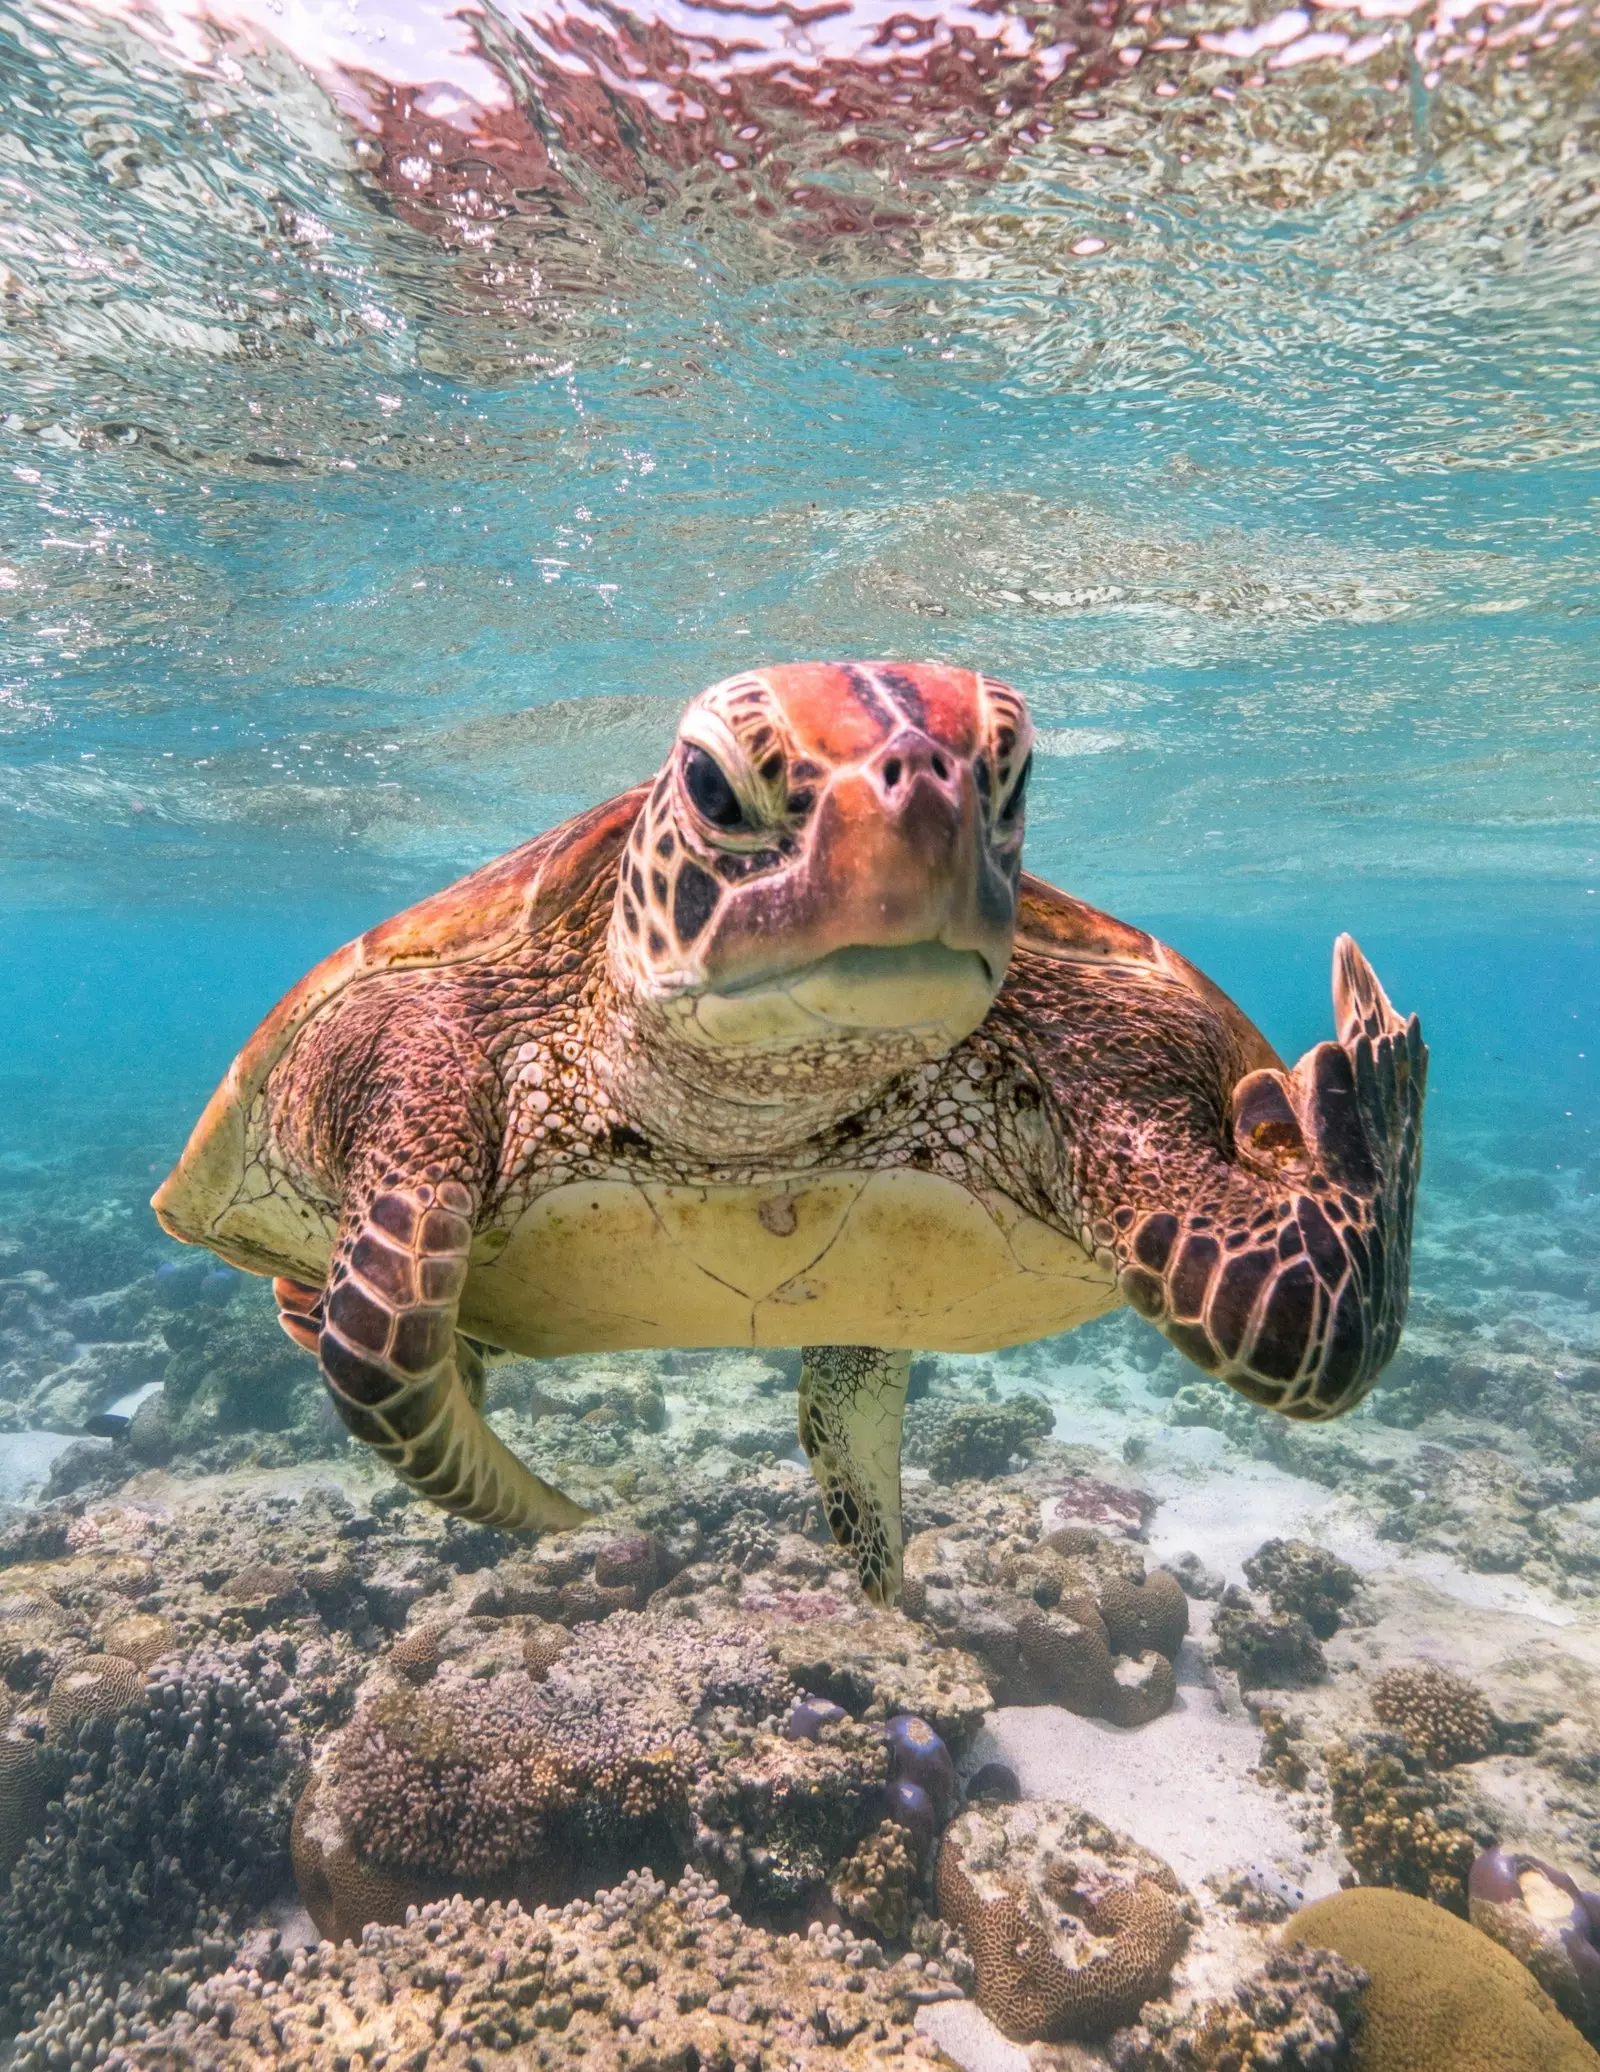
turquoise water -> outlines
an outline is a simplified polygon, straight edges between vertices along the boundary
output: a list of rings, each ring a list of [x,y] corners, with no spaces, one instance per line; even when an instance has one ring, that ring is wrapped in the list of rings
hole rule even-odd
[[[555,30],[480,37],[433,161],[371,77],[303,69],[259,30],[156,30],[50,8],[5,18],[0,586],[0,785],[9,1035],[1,1076],[8,1147],[44,1160],[81,1151],[72,1117],[140,1118],[157,1159],[260,1009],[326,945],[655,765],[682,699],[745,661],[842,652],[952,657],[1017,682],[1046,732],[1028,842],[1032,867],[1200,954],[1292,1050],[1324,1027],[1323,942],[1349,925],[1436,1042],[1435,1121],[1479,1101],[1591,1143],[1597,884],[1593,459],[1598,408],[1588,22],[1517,17],[1431,74],[1413,50],[1420,15],[1359,64],[1148,51],[1136,68],[1056,55],[1062,22],[952,103],[940,49],[903,32],[903,107],[885,89],[882,42],[794,74],[791,49],[724,65],[750,120],[721,130],[734,171],[684,158],[694,127],[611,85],[591,144],[528,173],[529,109],[574,126]],[[802,91],[833,75],[866,101],[846,152]],[[521,103],[477,122],[523,139],[496,189],[465,92]],[[1135,49],[1222,26],[1192,14],[1095,30]],[[398,169],[468,160],[442,207]],[[1330,11],[1316,33],[1383,31]],[[512,203],[462,200],[472,176]]]
[[[176,1258],[143,1205],[228,1062],[270,1003],[337,942],[657,767],[688,697],[745,664],[820,656],[946,658],[1017,684],[1041,729],[1026,848],[1031,869],[1173,942],[1230,991],[1290,1059],[1330,1032],[1329,947],[1348,928],[1433,1047],[1412,1340],[1364,1420],[1431,1435],[1441,1460],[1499,1445],[1573,1523],[1520,1553],[1438,1526],[1467,1569],[1592,1603],[1600,1551],[1600,1400],[1600,200],[1596,21],[1579,5],[1080,4],[1024,9],[577,8],[255,7],[219,13],[0,0],[0,1469],[0,1497],[63,1495],[32,1467],[161,1371],[133,1351],[76,1394],[45,1385],[93,1334],[40,1320],[31,1273],[82,1309]],[[1062,1348],[1058,1436],[1109,1444]],[[1510,1350],[1526,1362],[1505,1385],[1448,1379]],[[1600,1806],[1565,1860],[1600,1873]],[[254,1460],[249,1419],[204,1466]]]

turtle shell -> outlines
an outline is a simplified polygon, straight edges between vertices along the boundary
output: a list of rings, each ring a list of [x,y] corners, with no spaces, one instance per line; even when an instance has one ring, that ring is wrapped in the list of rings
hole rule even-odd
[[[250,1114],[271,1073],[304,1027],[342,991],[356,981],[382,972],[446,966],[493,955],[557,919],[619,854],[646,793],[640,785],[548,831],[345,944],[313,968],[265,1017],[236,1058],[196,1124],[180,1159],[151,1201],[159,1222],[169,1234],[186,1242],[207,1244],[252,1270],[279,1270],[271,1261],[257,1261],[219,1237],[219,1222],[236,1199],[250,1157]]]
[[[1199,996],[1227,1027],[1237,1048],[1238,1073],[1261,1069],[1283,1070],[1283,1060],[1246,1015],[1198,968],[1158,939],[1091,906],[1025,871],[1021,880],[1017,937],[1017,950],[1047,959],[1145,976],[1155,983],[1180,986]]]

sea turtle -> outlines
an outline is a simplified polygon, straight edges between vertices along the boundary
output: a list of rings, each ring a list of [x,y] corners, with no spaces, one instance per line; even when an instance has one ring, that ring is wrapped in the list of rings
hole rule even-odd
[[[1032,728],[1023,698],[998,680],[949,666],[876,663],[775,666],[730,677],[690,702],[660,774],[489,864],[329,956],[268,1015],[231,1068],[153,1204],[165,1229],[273,1282],[283,1325],[318,1360],[340,1417],[415,1489],[461,1515],[518,1529],[565,1529],[589,1515],[517,1460],[481,1418],[485,1348],[531,1357],[648,1347],[802,1347],[798,1429],[835,1532],[873,1600],[893,1602],[900,1576],[899,1438],[912,1350],[988,1350],[1062,1331],[1126,1301],[1199,1366],[1257,1403],[1299,1419],[1326,1420],[1357,1404],[1394,1350],[1404,1316],[1426,1062],[1418,1021],[1399,1019],[1353,940],[1334,949],[1335,1040],[1288,1069],[1243,1013],[1177,952],[1021,871]]]

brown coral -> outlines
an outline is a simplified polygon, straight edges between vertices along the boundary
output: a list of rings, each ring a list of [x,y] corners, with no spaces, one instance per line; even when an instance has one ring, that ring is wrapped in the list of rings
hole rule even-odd
[[[4,1880],[29,1835],[34,1831],[45,1808],[38,1747],[34,1741],[13,1731],[0,1733],[0,1881]]]
[[[1019,1651],[1043,1694],[1044,1702],[1055,1703],[1082,1716],[1100,1715],[1113,1689],[1111,1653],[1105,1626],[1090,1607],[1079,1605],[1076,1614],[1029,1605],[1014,1622]]]
[[[1465,1882],[1480,1844],[1466,1810],[1450,1803],[1446,1789],[1398,1734],[1366,1734],[1328,1745],[1324,1752],[1334,1814],[1352,1864],[1364,1884],[1390,1887],[1418,1895],[1463,1916],[1466,1912]]]
[[[441,1643],[447,1629],[435,1623],[410,1629],[399,1636],[389,1650],[388,1659],[392,1667],[410,1682],[423,1683],[436,1674],[441,1654]]]
[[[1494,1718],[1480,1691],[1468,1681],[1434,1664],[1418,1663],[1391,1668],[1378,1679],[1372,1690],[1372,1708],[1380,1720],[1403,1735],[1411,1749],[1437,1769],[1486,1756],[1495,1746]]]
[[[1394,1891],[1355,1889],[1317,1902],[1299,1912],[1283,1931],[1287,1942],[1331,1949],[1368,1973],[1360,2063],[1374,2072],[1600,2072],[1600,2057],[1578,2034],[1515,1958],[1466,1922],[1415,1897]]]
[[[905,1605],[940,1635],[969,1650],[982,1662],[1000,1704],[1058,1703],[1087,1716],[1100,1716],[1135,1725],[1155,1716],[1153,1694],[1176,1689],[1169,1663],[1188,1627],[1187,1599],[1177,1578],[1161,1570],[1147,1577],[1137,1550],[1085,1527],[1071,1525],[1030,1546],[1013,1529],[993,1544],[974,1533],[939,1529],[915,1536],[907,1548]],[[1113,1656],[1140,1657],[1154,1653],[1168,1657],[1169,1668],[1134,1675],[1139,1697],[1118,1696],[1111,1669]]]
[[[891,1941],[903,1940],[910,1924],[911,1906],[919,1877],[915,1847],[905,1828],[888,1818],[842,1864],[832,1886],[833,1901],[845,1915]]]
[[[919,2005],[960,1996],[939,1966],[919,1958],[887,1965],[875,1944],[839,1926],[802,1936],[770,1934],[743,1921],[709,1879],[688,1872],[670,1892],[646,1871],[558,1911],[453,1899],[428,1905],[409,1923],[370,1930],[357,1945],[309,1950],[282,1982],[272,1966],[233,1969],[209,1981],[180,2011],[129,2051],[139,2064],[202,2067],[211,2072],[259,2072],[263,2066],[295,2065],[307,2072],[343,2072],[362,2064],[472,2072],[497,2063],[521,2072],[545,2063],[581,2064],[594,2072],[638,2072],[639,2067],[782,2067],[794,2072],[868,2072],[940,2062],[911,2024]],[[95,2062],[92,2031],[81,2062]]]
[[[1125,1728],[1136,1728],[1168,1712],[1174,1700],[1177,1685],[1172,1664],[1163,1653],[1151,1649],[1129,1656],[1118,1656],[1112,1666],[1111,1684],[1102,1702],[1102,1714],[1112,1724]]]
[[[568,1629],[559,1623],[540,1621],[530,1625],[523,1642],[523,1664],[530,1678],[536,1682],[542,1682],[569,1644],[572,1636]]]
[[[1166,1986],[1188,1928],[1183,1889],[1167,1865],[1074,1806],[1045,1801],[971,1807],[946,1831],[937,1864],[936,1885],[940,1914],[964,1935],[977,1966],[977,2001],[1006,2036],[1020,2042],[1100,2039],[1133,2017]]]
[[[1331,1951],[1296,1948],[1273,1950],[1262,1969],[1241,1981],[1227,1998],[1205,2001],[1182,2013],[1164,2002],[1145,2007],[1139,2026],[1118,2033],[1107,2053],[1114,2072],[1347,2072],[1354,2064],[1366,1975]]]
[[[153,1663],[174,1652],[178,1644],[176,1630],[168,1619],[159,1614],[147,1612],[133,1612],[115,1616],[102,1626],[98,1636],[101,1649],[105,1654],[119,1656],[134,1663],[141,1669],[148,1669]]]
[[[145,1693],[145,1673],[133,1662],[114,1654],[86,1656],[59,1672],[52,1681],[48,1702],[49,1739],[63,1742],[81,1723],[109,1721],[140,1700]]]
[[[1101,1584],[1097,1604],[1115,1652],[1132,1656],[1151,1649],[1170,1659],[1175,1656],[1189,1628],[1188,1601],[1179,1580],[1167,1570],[1155,1570],[1139,1583],[1123,1575],[1109,1575]]]

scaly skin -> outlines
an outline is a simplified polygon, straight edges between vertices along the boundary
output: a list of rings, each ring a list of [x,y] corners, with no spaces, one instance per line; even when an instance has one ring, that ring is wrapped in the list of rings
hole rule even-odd
[[[522,1527],[562,1527],[584,1515],[492,1439],[473,1402],[482,1371],[455,1323],[473,1234],[510,1229],[539,1196],[579,1179],[761,1188],[830,1172],[922,1171],[1016,1206],[1075,1245],[1190,1358],[1256,1402],[1298,1418],[1330,1418],[1358,1402],[1392,1352],[1403,1320],[1426,1057],[1415,1020],[1403,1025],[1348,938],[1335,952],[1336,1043],[1319,1045],[1291,1074],[1239,1012],[1170,950],[1019,873],[1029,720],[1014,692],[960,671],[876,664],[767,670],[717,687],[690,706],[668,768],[587,837],[555,909],[477,953],[455,921],[450,954],[360,976],[315,1009],[271,1070],[247,1117],[249,1188],[274,1188],[337,1228],[325,1287],[277,1281],[284,1328],[317,1354],[342,1418],[420,1491],[464,1515]],[[856,1557],[868,1594],[891,1602],[899,1584],[898,1433],[906,1360],[868,1346],[807,1348],[801,1426],[835,1533]],[[481,873],[485,900],[507,898],[505,862]],[[470,922],[476,878],[457,899]]]

